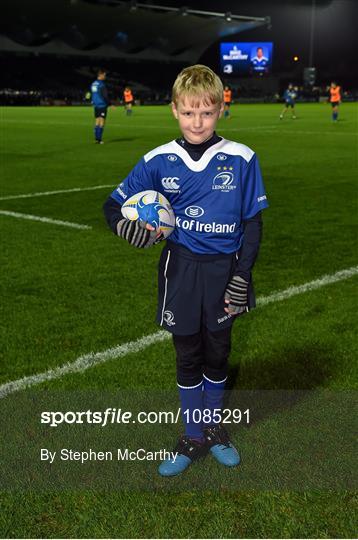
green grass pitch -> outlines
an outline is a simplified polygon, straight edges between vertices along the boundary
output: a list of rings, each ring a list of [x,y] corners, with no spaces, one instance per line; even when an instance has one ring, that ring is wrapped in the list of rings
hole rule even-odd
[[[111,187],[23,198],[18,195],[118,184],[145,152],[178,136],[178,129],[168,106],[134,108],[133,117],[125,117],[123,109],[109,110],[102,146],[94,145],[92,108],[3,108],[1,112],[1,189],[0,210],[71,222],[92,227],[84,230],[0,214],[2,246],[2,311],[0,384],[53,369],[90,352],[102,351],[156,332],[156,271],[161,245],[147,251],[136,250],[113,236],[105,224],[101,207]],[[218,134],[252,147],[259,156],[270,205],[264,213],[264,239],[254,274],[257,294],[261,297],[357,266],[357,104],[342,104],[338,123],[332,123],[328,104],[297,105],[297,119],[278,120],[282,105],[234,105],[231,120],[219,120]],[[354,516],[355,492],[347,489],[267,490],[192,490],[168,491],[164,488],[151,491],[124,491],[68,490],[48,493],[32,491],[22,493],[2,492],[0,499],[0,535],[4,537],[158,537],[193,538],[288,537],[347,538],[356,536]],[[235,389],[329,389],[336,392],[357,389],[356,288],[355,276],[261,307],[235,324],[231,362],[232,370],[240,364],[240,375],[235,382]],[[141,351],[41,385],[43,389],[58,390],[175,389],[175,358],[169,340]],[[267,452],[271,449],[270,432],[275,438],[275,418],[264,417],[257,429],[267,432]],[[204,464],[184,474],[195,479]],[[149,473],[156,475],[154,464]]]

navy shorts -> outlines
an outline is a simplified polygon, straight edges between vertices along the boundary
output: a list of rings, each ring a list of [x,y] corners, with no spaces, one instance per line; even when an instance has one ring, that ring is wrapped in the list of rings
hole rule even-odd
[[[106,118],[107,114],[107,107],[95,107],[94,110],[94,114],[95,118]]]
[[[218,331],[231,326],[236,317],[228,314],[223,310],[226,306],[224,296],[227,285],[234,273],[237,259],[236,253],[205,255],[196,254],[180,245],[168,241],[160,256],[158,278],[158,299],[157,322],[165,329],[176,335],[191,335],[201,331],[203,326],[213,332]],[[249,292],[249,308],[255,307],[255,297],[253,287],[250,283]]]
[[[340,102],[338,101],[333,101],[335,102],[331,102],[331,104],[332,108],[337,107],[339,106]]]
[[[288,107],[294,108],[295,103],[291,101],[286,101],[285,104],[286,108],[290,108]]]

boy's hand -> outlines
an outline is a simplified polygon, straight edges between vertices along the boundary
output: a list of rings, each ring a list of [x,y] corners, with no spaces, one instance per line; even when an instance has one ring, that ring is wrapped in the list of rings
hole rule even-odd
[[[147,223],[139,220],[135,221],[130,220],[126,219],[123,219],[118,222],[117,227],[117,232],[119,236],[126,240],[132,245],[139,248],[145,248],[150,247],[159,241],[158,238],[159,231],[156,231],[154,227]]]
[[[153,233],[155,230],[155,237],[152,233],[152,238],[154,237],[153,245],[155,245],[159,243],[163,240],[165,239],[163,232],[158,228],[159,229],[155,229],[153,226],[146,222],[141,222],[141,226],[145,228]]]
[[[155,229],[153,226],[146,222],[141,222],[141,226],[146,228],[147,230],[151,231],[152,237],[153,239],[154,237],[153,245],[155,245],[161,242],[161,241],[165,239],[163,232],[158,228],[159,229]],[[152,234],[155,230],[155,236]]]
[[[225,303],[229,305],[223,310],[228,313],[235,315],[240,314],[247,310],[248,298],[247,300],[248,291],[248,287],[249,283],[245,280],[239,276],[233,276],[227,286],[225,293]]]

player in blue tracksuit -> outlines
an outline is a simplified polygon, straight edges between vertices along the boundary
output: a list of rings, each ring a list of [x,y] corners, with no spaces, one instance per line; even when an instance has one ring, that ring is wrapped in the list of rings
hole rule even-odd
[[[106,74],[106,70],[100,69],[97,74],[97,78],[91,85],[91,91],[92,103],[94,107],[95,123],[94,133],[95,137],[95,142],[98,144],[103,144],[102,138],[105,122],[107,115],[107,110],[110,103],[108,96],[108,92],[105,84]]]
[[[285,102],[285,105],[280,115],[280,119],[284,119],[283,118],[288,109],[291,108],[292,118],[296,120],[295,109],[295,101],[297,97],[297,93],[292,84],[290,83],[288,87],[284,93],[283,98]]]
[[[121,205],[132,195],[145,190],[157,190],[169,200],[176,217],[176,225],[162,252],[159,265],[157,322],[172,334],[177,360],[177,376],[185,433],[179,440],[175,449],[178,454],[176,459],[163,461],[158,469],[162,476],[172,476],[180,473],[209,450],[218,461],[227,466],[238,465],[240,458],[217,414],[222,408],[231,342],[232,322],[255,305],[251,273],[258,253],[262,228],[261,211],[268,206],[257,157],[253,151],[245,145],[223,139],[215,133],[215,126],[223,111],[223,87],[219,78],[206,66],[196,65],[184,69],[174,83],[172,107],[174,115],[178,120],[182,136],[147,153],[105,202],[104,209],[107,220],[114,233],[123,238],[136,247],[150,247],[161,239],[160,233],[147,223],[126,220],[121,213]],[[197,423],[198,415],[205,410],[207,414]]]

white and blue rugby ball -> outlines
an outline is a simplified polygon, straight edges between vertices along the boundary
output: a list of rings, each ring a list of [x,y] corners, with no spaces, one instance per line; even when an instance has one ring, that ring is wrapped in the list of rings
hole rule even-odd
[[[167,238],[173,232],[175,225],[175,216],[169,201],[159,192],[152,190],[147,190],[135,194],[125,201],[121,208],[122,214],[125,218],[132,220],[141,220],[147,222],[154,227],[161,229],[165,238]]]

